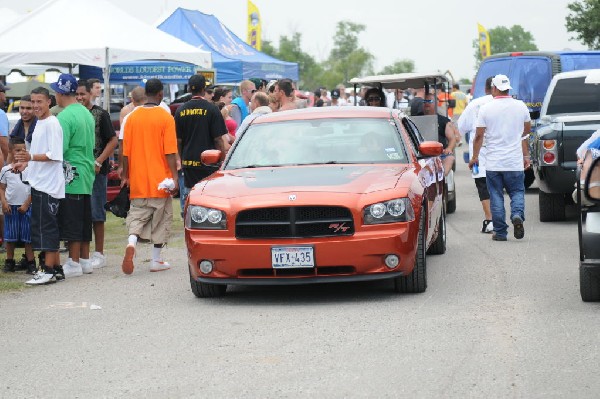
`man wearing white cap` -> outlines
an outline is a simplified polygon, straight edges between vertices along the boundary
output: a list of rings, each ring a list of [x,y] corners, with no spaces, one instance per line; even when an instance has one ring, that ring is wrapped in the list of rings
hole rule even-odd
[[[511,220],[514,227],[514,237],[521,240],[524,236],[525,204],[524,169],[530,166],[529,148],[527,139],[530,131],[530,116],[527,108],[523,102],[512,98],[508,91],[512,89],[508,77],[504,75],[496,75],[492,80],[492,95],[494,99],[480,108],[472,157],[469,163],[470,168],[479,161],[478,157],[485,139],[486,159],[486,179],[488,190],[490,194],[490,204],[494,229],[492,239],[496,241],[506,241],[508,227],[505,216],[503,190],[505,189],[510,198]]]

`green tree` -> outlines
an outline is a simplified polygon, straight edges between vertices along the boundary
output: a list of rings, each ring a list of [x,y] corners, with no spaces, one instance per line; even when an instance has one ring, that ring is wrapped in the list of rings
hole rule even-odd
[[[272,42],[267,40],[262,40],[261,52],[262,52],[275,58],[278,58],[278,50],[277,48],[273,46]]]
[[[400,60],[396,60],[393,64],[385,66],[378,74],[390,74],[407,73],[414,72],[415,65],[413,60],[407,59]]]
[[[334,44],[327,61],[327,68],[328,72],[324,78],[324,82],[327,87],[332,87],[339,83],[347,83],[351,78],[365,74],[372,73],[372,65],[374,58],[370,52],[360,46],[358,40],[359,34],[365,30],[365,25],[347,21],[341,21],[337,23],[336,32],[334,39]]]
[[[600,0],[580,0],[568,4],[567,7],[571,12],[566,18],[566,27],[568,32],[573,32],[577,34],[575,38],[581,41],[591,49],[600,49]]]
[[[533,35],[529,32],[524,30],[520,25],[514,25],[509,28],[503,26],[499,26],[488,30],[490,38],[491,54],[520,51],[536,51],[538,49],[534,41]],[[473,42],[474,53],[477,64],[482,60],[479,48],[479,40],[476,38]]]

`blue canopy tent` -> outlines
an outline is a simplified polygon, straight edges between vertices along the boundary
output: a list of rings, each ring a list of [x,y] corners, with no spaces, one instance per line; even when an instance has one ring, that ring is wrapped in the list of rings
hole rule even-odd
[[[203,50],[212,51],[213,66],[217,71],[217,83],[230,83],[252,78],[273,79],[288,78],[298,81],[298,64],[279,60],[258,51],[247,44],[235,35],[214,16],[197,11],[178,8],[164,21],[157,27],[161,30],[170,34],[191,45]]]

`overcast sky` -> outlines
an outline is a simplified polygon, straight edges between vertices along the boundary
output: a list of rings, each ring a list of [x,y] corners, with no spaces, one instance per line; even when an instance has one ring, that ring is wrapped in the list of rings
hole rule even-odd
[[[444,1],[424,0],[373,0],[369,1],[347,0],[306,0],[302,1],[268,0],[253,0],[260,11],[263,23],[263,38],[277,42],[280,36],[301,32],[303,50],[320,60],[326,59],[332,46],[336,23],[345,20],[362,23],[367,29],[360,36],[360,44],[375,56],[375,72],[399,59],[407,58],[414,60],[417,72],[450,70],[455,78],[472,78],[475,72],[472,42],[477,36],[477,22],[489,29],[499,26],[511,26],[517,24],[533,34],[536,44],[540,50],[586,50],[585,45],[568,39],[573,35],[566,32],[565,19],[568,12],[566,5],[573,0],[507,0],[499,1],[477,0],[448,0]],[[154,25],[161,21],[177,7],[197,10],[217,16],[227,27],[244,40],[246,36],[246,0],[110,0],[130,14]],[[101,26],[103,21],[94,20],[93,11],[75,9],[64,11],[73,14],[74,34],[82,34],[84,27],[79,18],[83,15],[90,15],[91,35],[95,26]],[[0,0],[0,7],[7,7],[22,13],[29,11],[42,4],[44,0],[23,0],[17,1]],[[106,21],[107,29],[120,29]],[[47,28],[51,32],[52,22]]]

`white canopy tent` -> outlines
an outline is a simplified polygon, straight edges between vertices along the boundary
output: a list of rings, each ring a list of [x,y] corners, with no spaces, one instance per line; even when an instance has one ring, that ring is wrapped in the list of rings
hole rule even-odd
[[[78,64],[90,65],[103,68],[104,85],[108,88],[110,65],[117,63],[140,60],[170,60],[190,63],[205,68],[211,68],[211,53],[192,46],[130,15],[106,0],[51,0],[35,10],[5,26],[0,32],[0,67],[13,67],[20,64],[40,64],[68,66]],[[102,21],[99,28],[81,35],[81,28],[74,28],[81,20],[81,10],[91,10],[95,21]],[[109,90],[105,90],[105,104],[109,103]]]

